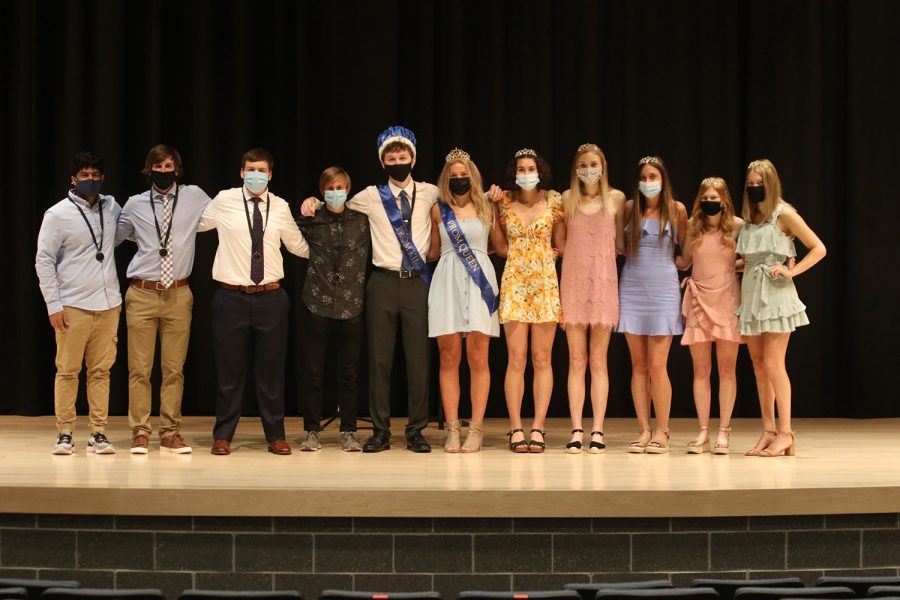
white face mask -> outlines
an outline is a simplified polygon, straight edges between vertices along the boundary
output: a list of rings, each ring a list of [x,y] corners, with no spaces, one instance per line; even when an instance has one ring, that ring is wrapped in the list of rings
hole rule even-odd
[[[535,173],[530,174],[521,174],[516,176],[516,183],[520,188],[524,190],[529,191],[535,188],[538,184],[540,182],[539,175]]]
[[[657,181],[645,182],[641,181],[643,182],[639,182],[639,189],[642,194],[647,198],[654,198],[660,194],[662,189],[662,185],[661,181]]]
[[[587,185],[592,185],[598,182],[602,175],[602,169],[598,167],[586,167],[584,168],[578,168],[576,171],[577,176],[581,182]]]

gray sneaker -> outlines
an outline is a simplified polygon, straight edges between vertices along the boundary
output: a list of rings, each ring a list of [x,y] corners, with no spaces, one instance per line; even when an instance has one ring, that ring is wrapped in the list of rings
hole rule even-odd
[[[74,446],[71,432],[65,431],[60,433],[59,433],[55,444],[52,450],[52,455],[69,455],[73,454]]]
[[[340,432],[340,446],[342,451],[347,452],[361,452],[361,446],[355,435],[355,432],[351,431]]]
[[[115,454],[115,449],[102,431],[96,433],[92,433],[88,441],[87,448],[87,452],[93,452],[96,454]]]
[[[307,431],[306,439],[301,443],[300,448],[301,451],[317,451],[321,449],[321,445],[318,432],[314,431]]]

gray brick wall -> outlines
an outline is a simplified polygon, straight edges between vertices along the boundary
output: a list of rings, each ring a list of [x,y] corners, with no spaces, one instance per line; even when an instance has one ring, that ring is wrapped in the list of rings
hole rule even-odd
[[[86,586],[109,588],[157,587],[174,599],[183,589],[296,589],[312,600],[325,588],[394,591],[438,590],[449,600],[465,589],[499,590],[556,589],[567,583],[669,578],[677,585],[688,585],[694,577],[760,578],[795,574],[810,583],[824,574],[897,575],[900,567],[900,530],[897,513],[885,514],[770,517],[597,519],[391,518],[264,518],[158,517],[0,514],[0,577],[76,579]]]

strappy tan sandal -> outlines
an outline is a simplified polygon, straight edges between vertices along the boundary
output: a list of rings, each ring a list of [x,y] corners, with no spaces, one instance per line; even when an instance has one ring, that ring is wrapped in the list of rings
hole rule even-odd
[[[729,451],[730,443],[730,433],[733,429],[730,427],[722,427],[718,428],[718,433],[725,433],[726,440],[724,443],[717,441],[713,447],[712,452],[715,455],[728,455],[730,450]]]
[[[777,437],[777,431],[764,430],[756,444],[753,448],[745,452],[745,456],[759,456],[762,449],[769,445],[767,444],[760,449],[760,445],[764,440],[767,435],[771,435]]]
[[[628,453],[645,453],[647,445],[644,441],[643,443],[639,437],[638,439],[631,441],[628,446]],[[639,434],[642,436],[644,432],[649,432],[653,430],[647,425],[640,426]]]
[[[795,432],[791,431],[792,432],[780,432],[776,434],[776,442],[777,440],[777,435],[785,434],[791,436],[791,444],[778,452],[773,452],[769,450],[775,442],[775,441],[764,449],[760,451],[759,456],[762,457],[791,456],[795,456],[796,452],[796,439]]]
[[[469,424],[469,430],[465,441],[460,451],[463,453],[480,452],[483,442],[483,423],[470,421]]]
[[[645,451],[649,454],[664,454],[669,452],[670,441],[669,430],[668,428],[655,427],[655,432],[661,432],[666,434],[666,441],[664,442],[655,441],[651,440],[648,444]]]
[[[702,454],[705,452],[709,451],[709,445],[708,432],[707,434],[707,439],[701,443],[699,440],[699,435],[697,439],[693,440],[687,444],[687,454]],[[699,428],[702,433],[704,431],[709,432],[709,426],[700,426]]]

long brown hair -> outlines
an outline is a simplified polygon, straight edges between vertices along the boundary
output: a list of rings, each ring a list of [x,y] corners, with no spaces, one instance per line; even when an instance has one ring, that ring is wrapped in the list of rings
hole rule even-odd
[[[779,203],[783,201],[781,183],[776,169],[773,163],[767,159],[753,160],[747,167],[747,176],[751,172],[757,172],[762,178],[766,193],[764,201],[756,205],[749,201],[747,190],[747,177],[744,178],[742,216],[746,222],[756,224],[768,222],[772,217]]]
[[[567,220],[574,217],[582,198],[582,195],[586,192],[585,187],[578,177],[577,172],[578,159],[587,154],[594,154],[599,157],[601,166],[601,176],[599,182],[601,206],[608,216],[612,216],[616,210],[608,200],[609,189],[606,158],[602,150],[594,144],[584,144],[578,148],[572,163],[569,193],[564,204],[564,209]]]
[[[699,243],[705,233],[710,227],[709,218],[701,209],[701,199],[706,191],[711,188],[718,193],[722,207],[721,216],[718,227],[723,243],[734,248],[735,244],[734,237],[735,226],[734,219],[735,215],[733,205],[726,182],[721,177],[708,177],[701,182],[697,195],[694,202],[691,217],[688,225],[687,238],[687,243],[691,245]]]
[[[659,237],[661,245],[666,225],[671,223],[673,238],[675,237],[675,222],[676,210],[669,177],[665,164],[662,159],[656,156],[646,156],[639,161],[637,182],[640,182],[640,172],[645,165],[649,165],[659,170],[662,180],[662,188],[659,199]],[[637,254],[640,242],[643,214],[646,207],[646,201],[637,184],[634,191],[634,198],[630,220],[630,230],[627,246],[627,254],[633,256]]]

